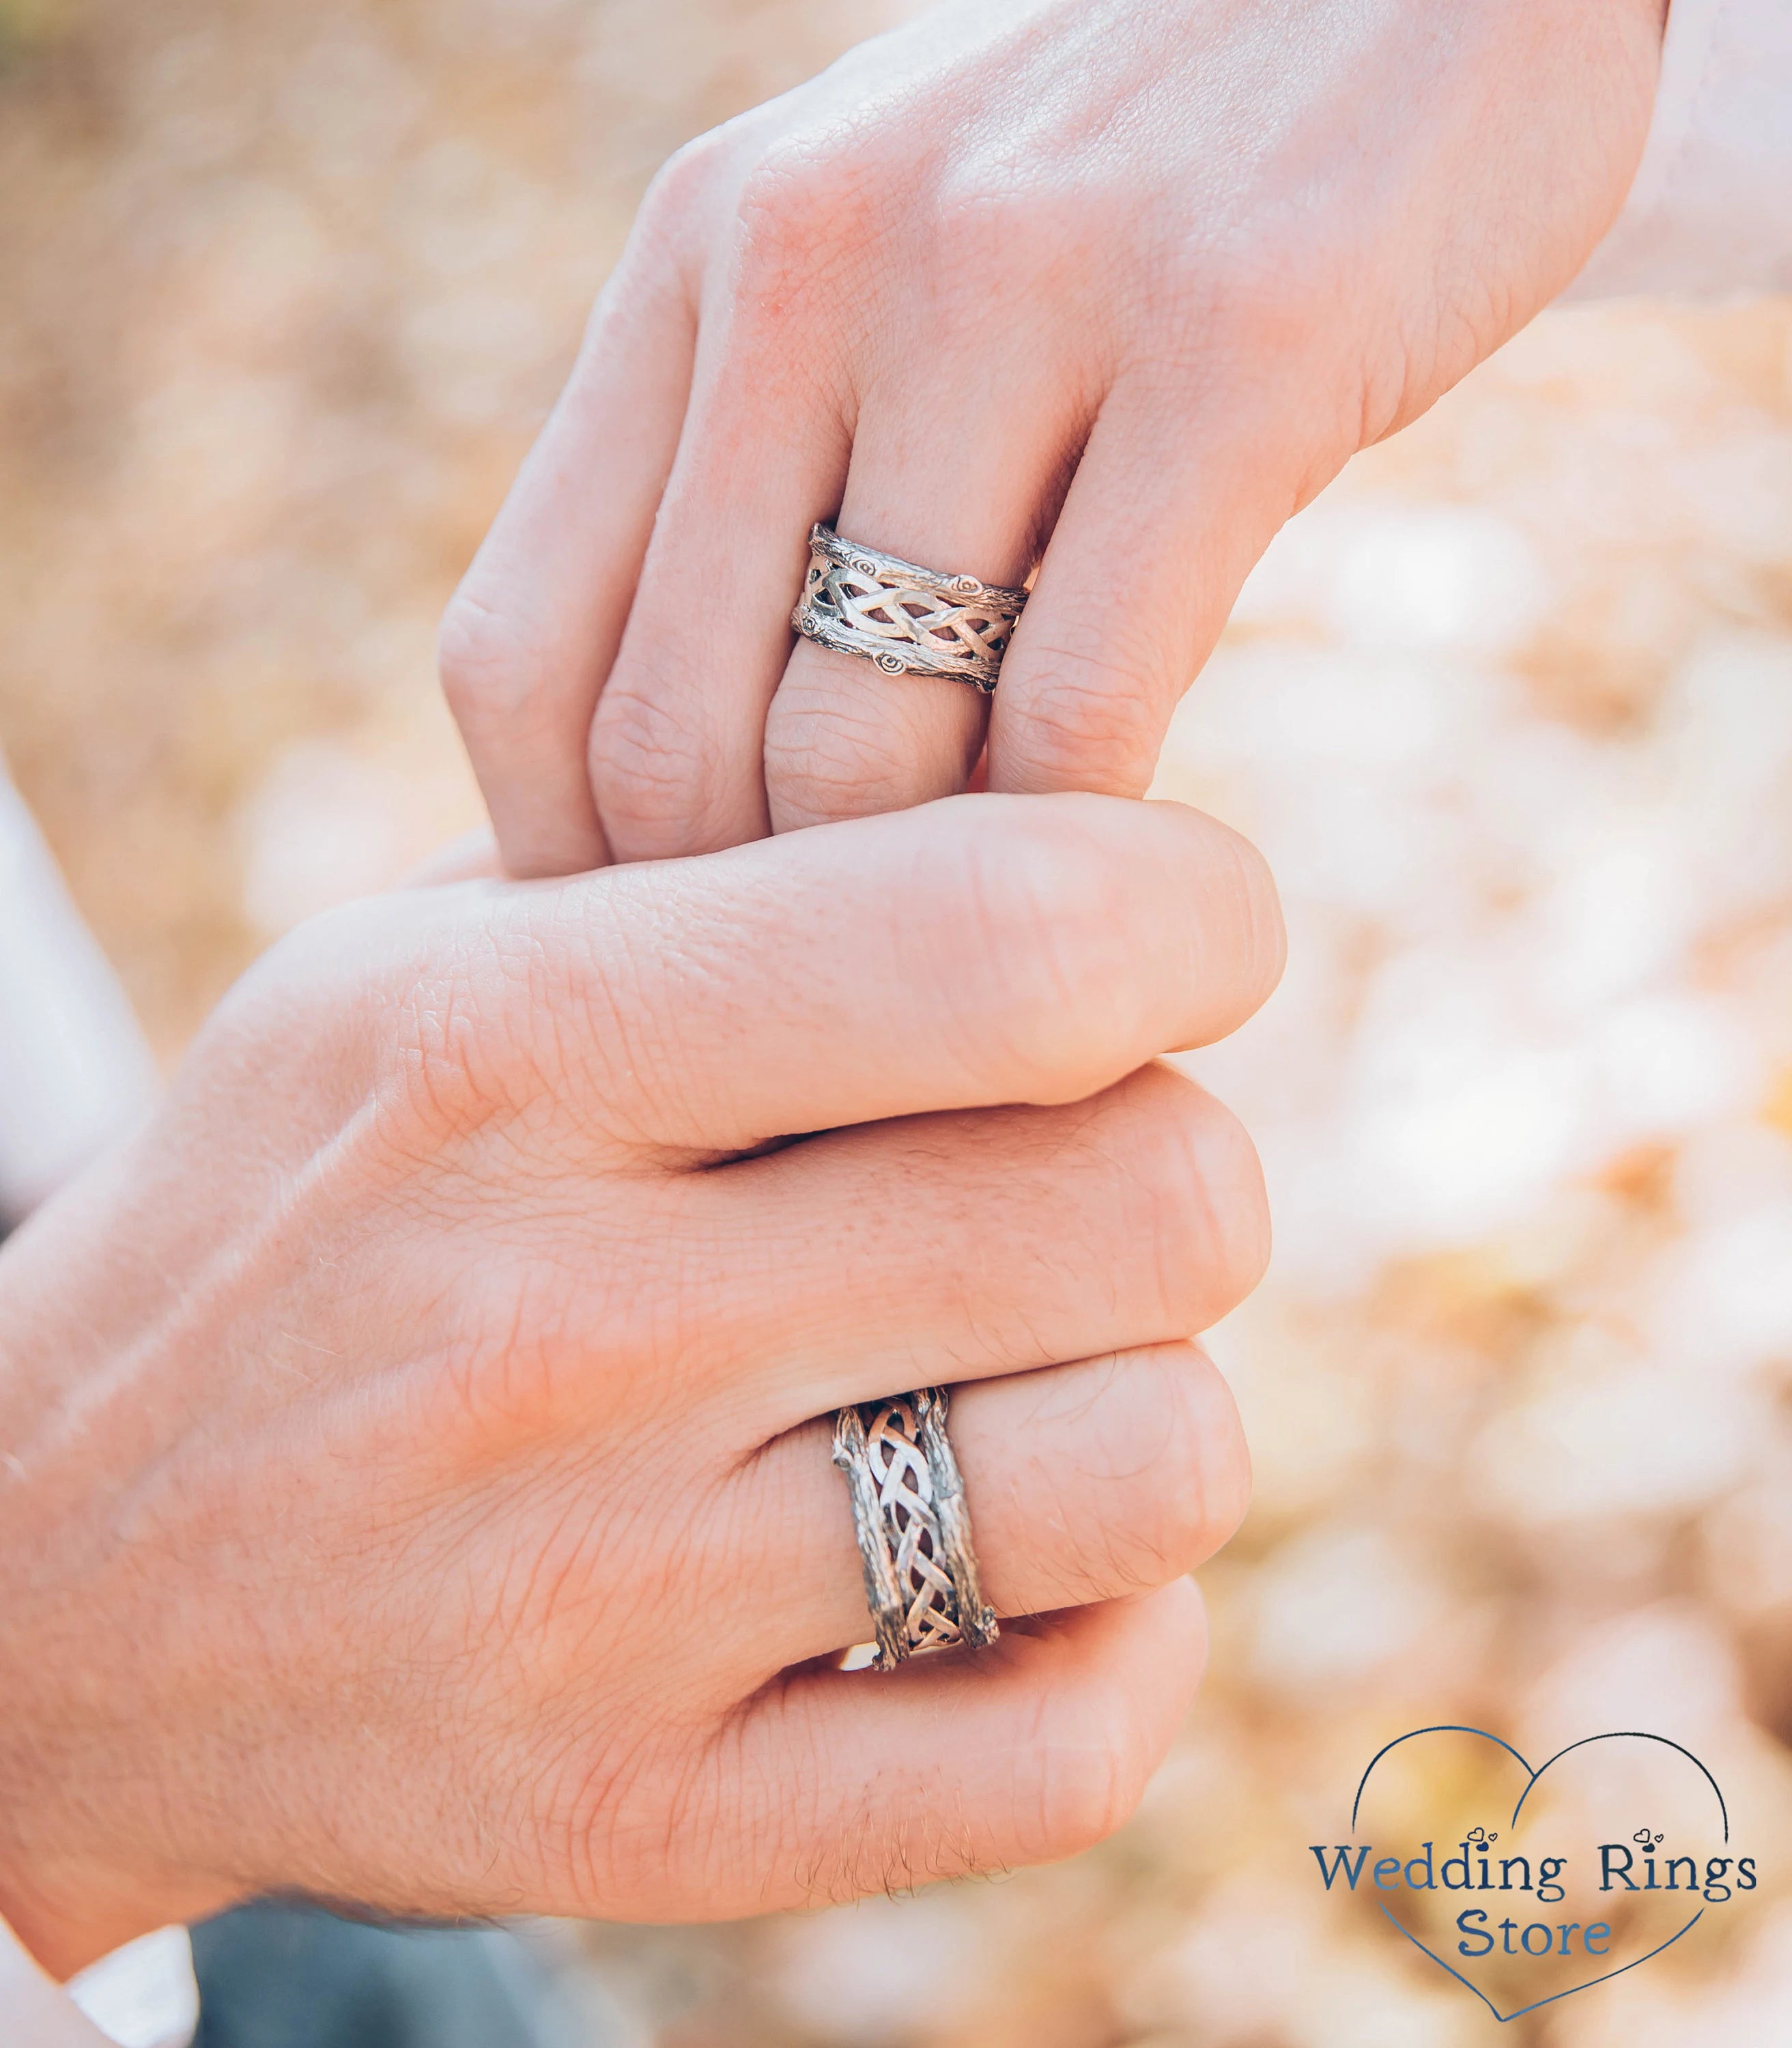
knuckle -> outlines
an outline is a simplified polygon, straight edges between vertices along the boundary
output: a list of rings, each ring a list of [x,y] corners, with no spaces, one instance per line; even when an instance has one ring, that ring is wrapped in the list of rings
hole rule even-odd
[[[1078,1100],[1107,1077],[1101,1070],[1101,1052],[1112,1040],[1115,1012],[1138,998],[1138,976],[1127,941],[1131,919],[1123,876],[1094,839],[1058,819],[1049,823],[1027,817],[1000,836],[974,836],[964,848],[960,871],[967,928],[979,948],[997,999],[979,1018],[979,1034],[1005,1073],[1018,1080],[1026,1100],[1047,1102]]]
[[[312,917],[280,937],[223,995],[201,1026],[186,1072],[214,1075],[219,1086],[235,1086],[252,1075],[257,1090],[280,1100],[296,1123],[339,1127],[346,1104],[359,1106],[380,1090],[389,1054],[388,1014],[403,1003],[406,976],[404,965],[367,972],[373,961],[385,956],[384,905],[376,900],[342,906]],[[173,1084],[177,1096],[185,1084],[184,1073]]]
[[[610,913],[606,897],[560,892],[525,903],[479,929],[454,929],[407,1003],[401,1066],[392,1093],[441,1139],[467,1138],[483,1131],[506,1147],[505,1183],[537,1205],[585,1182],[595,1162],[643,1142],[636,1117],[650,1093],[671,1088],[665,1049],[646,1018],[643,959],[626,916]]]
[[[1205,1360],[1184,1346],[1169,1345],[1127,1360],[1128,1422],[1123,1439],[1114,1446],[1114,1470],[1127,1481],[1127,1508],[1116,1527],[1115,1581],[1122,1592],[1149,1592],[1193,1570],[1227,1540],[1243,1518],[1250,1484],[1241,1437],[1228,1403],[1216,1401],[1216,1377]]]
[[[1022,1852],[1027,1861],[1052,1860],[1093,1848],[1115,1833],[1135,1809],[1155,1762],[1128,1702],[1118,1688],[1076,1688],[1042,1703],[1033,1760],[1038,1774],[1036,1841],[1025,1845]]]
[[[530,1018],[554,1014],[547,1006],[554,995],[546,950],[527,932],[505,928],[475,937],[456,930],[447,934],[406,995],[400,1041],[405,1103],[444,1135],[467,1135],[492,1117],[525,1107],[546,1085],[537,1056],[538,1034],[528,1026]]]
[[[650,242],[663,243],[681,240],[696,225],[724,185],[737,146],[731,124],[724,124],[684,144],[661,167],[650,182],[638,211],[637,231]]]
[[[1192,1335],[1217,1320],[1250,1293],[1263,1277],[1270,1254],[1269,1211],[1260,1162],[1249,1134],[1236,1116],[1201,1088],[1169,1068],[1156,1067],[1137,1080],[1155,1137],[1148,1169],[1154,1200],[1152,1235],[1157,1254],[1158,1290],[1170,1328],[1177,1335]]]
[[[645,840],[656,842],[669,832],[688,842],[700,834],[707,765],[704,742],[655,676],[633,659],[615,672],[598,703],[592,732],[589,767],[592,789],[606,832],[618,845],[632,848]]]
[[[1050,233],[1041,232],[1053,211],[1041,204],[1041,196],[988,165],[981,177],[956,177],[941,188],[922,217],[922,244],[929,274],[944,284],[956,312],[974,317],[978,308],[985,308],[993,323],[1003,318],[1003,310],[1055,293],[1061,302],[1073,281],[1052,273],[1067,263],[1066,242],[1072,239],[1059,215]],[[988,291],[989,280],[1003,277],[1003,292],[993,297]]]
[[[968,798],[934,844],[952,867],[960,944],[940,960],[941,1012],[950,1018],[955,1001],[977,1028],[967,1049],[975,1073],[1014,1080],[1022,1092],[1007,1098],[1045,1104],[1090,1096],[1159,1051],[1209,1041],[1233,1030],[1266,999],[1281,972],[1285,946],[1277,897],[1261,855],[1235,832],[1189,813],[1181,851],[1142,878],[1131,823],[1150,812],[1102,798],[1059,793],[1045,802],[1007,796]],[[1175,954],[1166,962],[1164,943],[1174,933]]]
[[[904,744],[902,729],[880,714],[875,704],[862,708],[845,700],[787,707],[781,700],[788,692],[782,690],[774,700],[765,737],[764,763],[767,792],[782,813],[808,823],[900,809],[915,800],[913,749]]]
[[[451,1202],[456,1148],[510,1109],[529,1088],[518,1055],[527,1051],[518,1018],[498,999],[489,945],[405,897],[367,899],[316,917],[281,939],[227,998],[206,1026],[212,1072],[251,1061],[259,1088],[278,1092],[293,1129],[354,1129],[363,1160],[394,1202]]]
[[[1254,844],[1236,832],[1209,820],[1215,837],[1205,921],[1206,947],[1214,963],[1224,962],[1224,979],[1232,997],[1219,1037],[1255,1013],[1277,987],[1286,962],[1286,937],[1277,886],[1264,856]]]
[[[836,137],[825,133],[788,137],[762,153],[742,180],[735,212],[737,285],[741,297],[763,315],[775,320],[816,302],[835,300],[843,282],[879,246],[880,177]]]
[[[554,699],[553,652],[545,638],[510,605],[487,594],[476,563],[446,607],[438,633],[437,657],[441,688],[456,722],[471,735],[540,723]]]
[[[1023,656],[1027,672],[1025,723],[1015,746],[1025,768],[1053,787],[1069,778],[1078,787],[1123,796],[1142,793],[1154,768],[1165,704],[1172,692],[1166,680],[1163,656],[1142,627],[1104,615],[1080,629],[1074,620],[1057,620],[1052,639],[1030,644],[1018,637],[1015,653]]]
[[[626,915],[615,913],[609,890],[558,890],[506,906],[479,925],[444,917],[413,1004],[412,1034],[431,1069],[454,1076],[470,1100],[496,1112],[529,1112],[529,1154],[551,1166],[557,1150],[572,1144],[615,1092],[617,1076],[638,1054],[639,967]]]
[[[687,292],[700,293],[708,277],[739,277],[743,260],[779,242],[780,197],[794,205],[797,196],[765,189],[763,211],[758,196],[767,152],[779,151],[774,103],[735,117],[685,144],[660,167],[642,199],[628,245],[627,273],[677,281]],[[789,274],[801,276],[792,263]]]

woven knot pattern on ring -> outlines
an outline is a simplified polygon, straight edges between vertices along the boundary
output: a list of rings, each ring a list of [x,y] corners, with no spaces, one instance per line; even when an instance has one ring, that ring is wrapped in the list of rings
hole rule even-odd
[[[915,1410],[908,1401],[897,1398],[880,1405],[866,1432],[867,1451],[877,1485],[879,1507],[891,1543],[908,1645],[911,1651],[950,1647],[964,1639],[960,1621],[957,1592],[947,1566],[929,1463],[921,1447]]]
[[[913,672],[956,676],[987,692],[993,689],[1016,622],[1026,602],[1026,592],[989,586],[971,576],[948,576],[842,541],[828,529],[818,526],[811,535],[811,560],[793,623],[803,635],[840,650],[867,656],[888,673]]]

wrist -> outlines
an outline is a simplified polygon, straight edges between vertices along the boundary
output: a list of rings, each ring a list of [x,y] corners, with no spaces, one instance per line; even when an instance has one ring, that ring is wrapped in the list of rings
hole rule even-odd
[[[122,1837],[136,1831],[106,1824],[107,1794],[97,1779],[80,1783],[57,1762],[53,1746],[33,1741],[26,1721],[9,1712],[0,1730],[0,1782],[6,1789],[0,1809],[0,1922],[44,1972],[59,1982],[135,1939],[170,1924],[205,1917],[232,1902],[227,1889],[165,1869],[134,1867],[122,1851]]]
[[[91,1314],[74,1321],[48,1312],[59,1290],[44,1288],[45,1266],[71,1263],[68,1243],[48,1243],[57,1220],[45,1216],[8,1247],[0,1287],[0,1917],[45,1971],[60,1980],[142,1934],[229,1903],[217,1889],[180,1881],[184,1859],[170,1834],[183,1803],[175,1788],[180,1748],[149,1724],[154,1652],[130,1608],[142,1584],[109,1525],[122,1491],[102,1418],[89,1414],[77,1427],[69,1417],[69,1371],[102,1341]],[[80,1511],[104,1501],[103,1521]]]
[[[55,1857],[47,1867],[28,1868],[8,1841],[0,1841],[0,1949],[11,1945],[53,1982],[64,1983],[87,1966],[149,1933],[208,1917],[232,1902],[215,1891],[145,1882],[96,1860]]]

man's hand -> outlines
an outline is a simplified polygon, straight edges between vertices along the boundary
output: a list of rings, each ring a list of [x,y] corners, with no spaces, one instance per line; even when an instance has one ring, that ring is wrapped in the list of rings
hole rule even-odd
[[[537,875],[731,845],[782,828],[905,805],[964,787],[985,739],[985,704],[959,681],[898,677],[789,637],[812,521],[933,568],[1010,585],[1038,573],[987,724],[988,785],[997,790],[1143,790],[1173,707],[1211,648],[1244,576],[1279,526],[1358,450],[1417,416],[1568,283],[1622,203],[1647,131],[1666,0],[960,0],[863,48],[808,86],[721,129],[676,157],[650,194],[565,393],[444,622],[442,671],[513,873]]]
[[[55,1201],[0,1255],[0,1913],[60,1973],[147,1928],[265,1890],[295,1888],[411,1913],[536,1910],[650,1918],[714,1918],[1069,1852],[1123,1818],[1185,1710],[1203,1659],[1200,1604],[1182,1574],[1225,1538],[1243,1510],[1247,1462],[1224,1384],[1186,1340],[1254,1283],[1266,1241],[1255,1159],[1234,1120],[1151,1056],[1232,1030],[1277,978],[1281,926],[1261,862],[1224,828],[1171,805],[973,797],[689,863],[627,868],[561,885],[467,882],[386,898],[323,919],[274,950],[223,1005],[148,1134]],[[943,1379],[959,1383],[953,1424],[989,1597],[1019,1624],[991,1652],[844,1674],[830,1654],[870,1634],[846,1493],[828,1453],[832,1407]]]

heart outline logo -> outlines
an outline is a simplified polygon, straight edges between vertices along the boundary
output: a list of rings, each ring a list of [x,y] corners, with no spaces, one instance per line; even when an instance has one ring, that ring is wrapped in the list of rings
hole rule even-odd
[[[1722,1840],[1728,1844],[1730,1831],[1727,1802],[1713,1775],[1701,1759],[1678,1743],[1645,1730],[1617,1730],[1580,1739],[1561,1749],[1534,1768],[1514,1746],[1491,1732],[1462,1724],[1440,1724],[1410,1731],[1383,1746],[1365,1768],[1352,1805],[1351,1829],[1355,1835],[1363,1794],[1375,1768],[1392,1750],[1423,1735],[1466,1733],[1491,1742],[1507,1752],[1526,1774],[1526,1782],[1513,1809],[1507,1830],[1515,1828],[1533,1789],[1555,1764],[1578,1749],[1612,1740],[1640,1740],[1659,1744],[1690,1761],[1709,1783],[1717,1803],[1722,1825]],[[1682,1938],[1705,1915],[1704,1906],[1672,1935],[1647,1953],[1588,1981],[1551,1994],[1504,2014],[1476,1984],[1441,1957],[1379,1900],[1377,1909],[1405,1938],[1479,1999],[1498,2022],[1503,2024],[1628,1972],[1655,1957]]]

